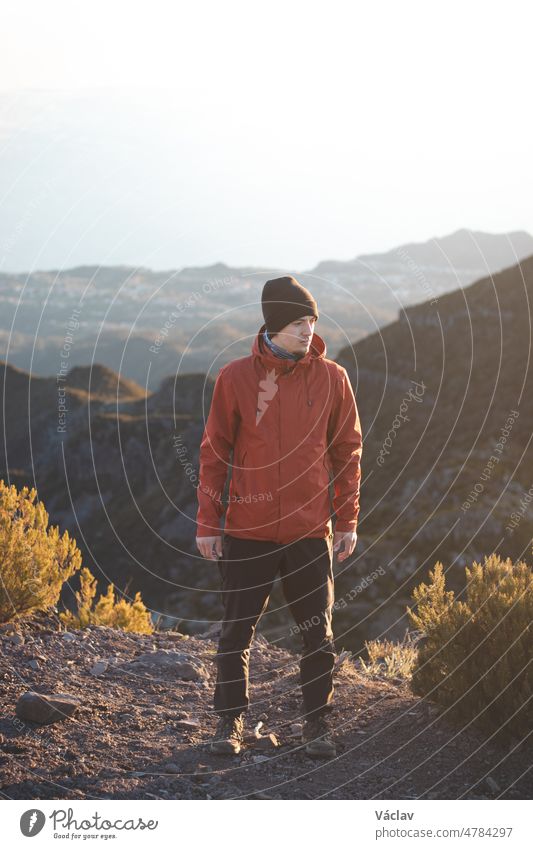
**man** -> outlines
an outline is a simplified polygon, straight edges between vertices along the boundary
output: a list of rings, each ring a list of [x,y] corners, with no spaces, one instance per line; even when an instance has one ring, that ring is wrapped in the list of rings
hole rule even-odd
[[[219,559],[225,612],[218,647],[214,706],[220,720],[210,750],[215,753],[239,753],[243,739],[243,719],[248,707],[248,675],[249,651],[258,621],[265,610],[275,578],[280,573],[284,595],[304,641],[299,673],[304,707],[303,741],[307,755],[332,758],[337,750],[325,715],[332,699],[335,652],[332,629],[333,583],[332,558],[335,551],[340,562],[355,550],[361,473],[362,435],[356,403],[346,370],[325,357],[326,344],[313,330],[319,314],[313,295],[291,276],[268,280],[261,293],[264,323],[254,341],[251,354],[223,366],[218,374],[200,450],[197,547],[205,559]],[[222,500],[231,452],[232,472],[223,535],[219,525],[223,512]],[[337,518],[332,542],[332,506]],[[330,499],[330,471],[333,477],[334,499]]]

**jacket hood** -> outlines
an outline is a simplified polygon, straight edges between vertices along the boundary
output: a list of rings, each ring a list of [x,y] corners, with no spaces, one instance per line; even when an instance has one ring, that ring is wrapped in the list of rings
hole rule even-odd
[[[252,347],[252,353],[255,362],[260,361],[265,367],[274,368],[286,369],[289,363],[291,367],[304,367],[309,365],[313,360],[324,359],[326,355],[327,349],[325,341],[315,331],[312,338],[310,347],[306,354],[298,360],[294,361],[286,360],[276,356],[268,347],[264,341],[263,334],[266,328],[266,324],[263,324],[255,337]]]

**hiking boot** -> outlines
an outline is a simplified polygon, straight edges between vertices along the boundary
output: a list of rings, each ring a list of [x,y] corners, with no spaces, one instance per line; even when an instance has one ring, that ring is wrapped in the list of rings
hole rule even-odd
[[[244,721],[242,717],[238,716],[233,717],[229,716],[219,718],[216,730],[209,747],[210,752],[218,754],[239,754],[243,741]]]
[[[336,756],[336,748],[332,733],[324,716],[318,716],[318,717],[305,721],[302,733],[302,741],[305,745],[305,752],[308,756],[318,758],[331,758]]]

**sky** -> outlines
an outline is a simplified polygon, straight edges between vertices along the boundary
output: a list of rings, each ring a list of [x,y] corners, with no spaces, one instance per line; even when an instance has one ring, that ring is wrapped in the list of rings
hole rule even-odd
[[[491,232],[533,231],[531,202],[533,131],[530,103],[530,22],[527,2],[336,2],[163,2],[3,0],[0,66],[0,272],[66,268],[82,264],[127,265],[164,269],[217,263],[292,271],[307,270],[326,258],[344,260],[449,233],[463,227]]]

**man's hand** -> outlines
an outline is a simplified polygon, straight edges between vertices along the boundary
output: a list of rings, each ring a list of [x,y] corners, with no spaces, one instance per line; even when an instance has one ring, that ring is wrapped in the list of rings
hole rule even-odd
[[[350,531],[346,532],[340,531],[335,531],[334,536],[333,552],[337,553],[344,542],[344,550],[337,556],[338,562],[341,562],[351,555],[356,545],[357,537],[357,533]]]
[[[205,559],[209,559],[216,560],[222,556],[222,537],[220,534],[219,536],[199,537],[196,538],[196,543],[200,552]]]

